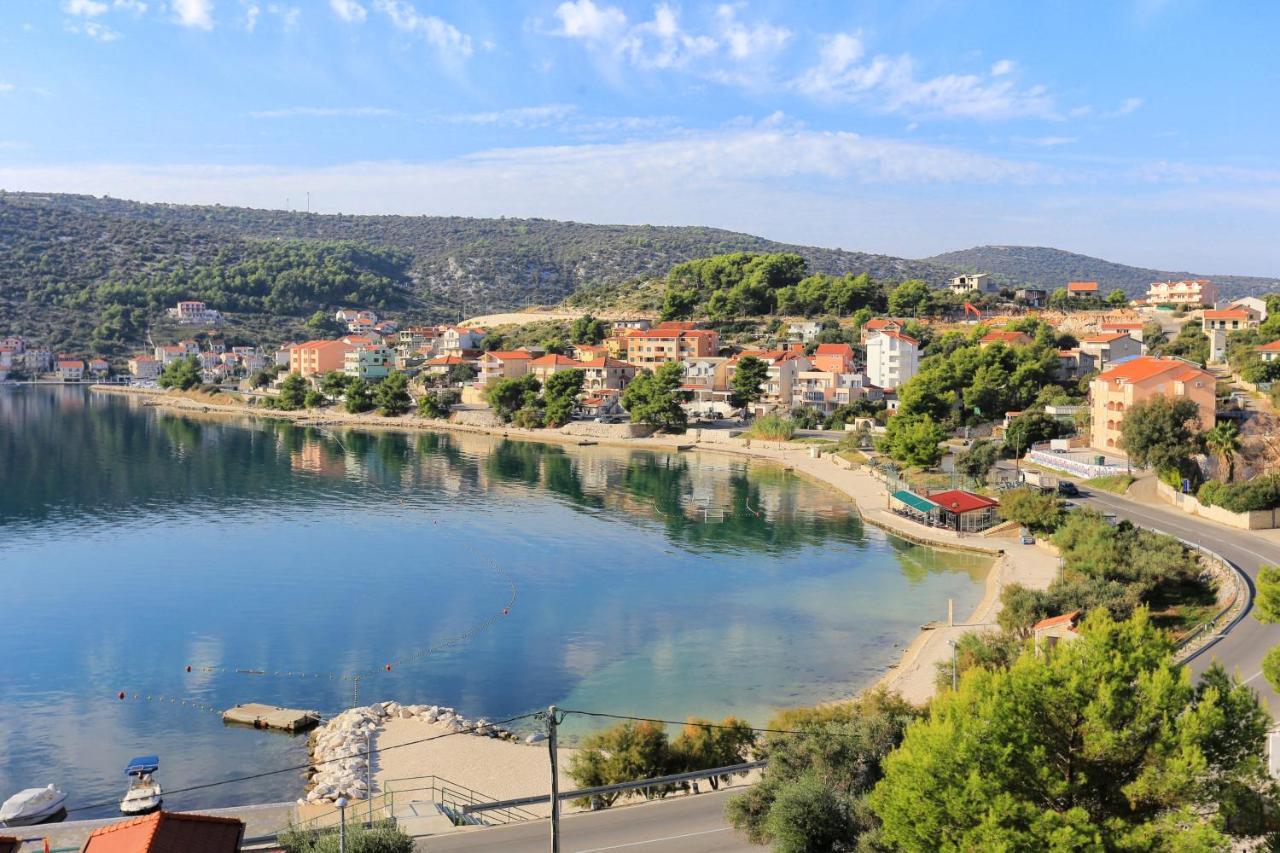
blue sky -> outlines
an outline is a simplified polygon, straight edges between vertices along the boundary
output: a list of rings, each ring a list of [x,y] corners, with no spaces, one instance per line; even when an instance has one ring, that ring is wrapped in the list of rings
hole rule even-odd
[[[1129,263],[1200,272],[1280,276],[1279,62],[1272,41],[1280,26],[1280,3],[1228,4],[1182,0],[1014,3],[908,0],[880,3],[639,3],[592,0],[494,3],[417,0],[4,0],[0,5],[0,189],[84,192],[145,200],[304,208],[325,212],[537,216],[595,222],[716,225],[789,241],[914,256],[986,243],[1050,245]]]

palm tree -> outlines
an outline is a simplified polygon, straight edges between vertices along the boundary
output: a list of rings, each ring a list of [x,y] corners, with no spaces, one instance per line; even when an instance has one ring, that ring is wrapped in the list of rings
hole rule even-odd
[[[1225,481],[1229,482],[1233,479],[1234,469],[1234,460],[1242,448],[1242,444],[1237,427],[1233,422],[1226,421],[1215,425],[1211,430],[1206,432],[1204,438],[1206,448],[1220,460],[1221,465],[1226,471]]]

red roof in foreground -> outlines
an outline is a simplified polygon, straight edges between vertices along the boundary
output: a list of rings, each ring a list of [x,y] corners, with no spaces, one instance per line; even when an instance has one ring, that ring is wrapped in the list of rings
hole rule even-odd
[[[237,853],[246,825],[238,819],[205,815],[167,812],[161,811],[148,816],[124,821],[94,830],[84,844],[81,853]]]
[[[1033,627],[1033,631],[1057,626],[1065,624],[1073,626],[1080,616],[1080,610],[1074,610],[1059,616],[1050,617],[1037,622]]]
[[[998,506],[998,501],[967,491],[956,489],[925,495],[931,501],[943,508],[958,513],[965,513],[989,507]]]
[[[1280,351],[1280,340],[1276,340],[1256,347],[1259,351],[1274,352]]]

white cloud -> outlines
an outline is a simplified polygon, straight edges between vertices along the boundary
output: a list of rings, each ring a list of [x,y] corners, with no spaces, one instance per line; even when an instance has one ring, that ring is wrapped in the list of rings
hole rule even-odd
[[[815,97],[838,101],[861,101],[887,112],[934,116],[1000,119],[1028,116],[1050,119],[1061,118],[1053,100],[1043,86],[1019,87],[1011,77],[1013,64],[996,63],[989,74],[950,74],[924,79],[917,77],[915,60],[907,53],[895,57],[877,55],[864,62],[865,49],[859,33],[837,33],[826,37],[817,62],[794,81],[795,89]]]
[[[1108,113],[1106,117],[1120,117],[1128,115],[1139,109],[1144,103],[1143,99],[1136,97],[1128,97],[1114,110]]]
[[[549,104],[536,106],[512,108],[504,110],[441,115],[436,117],[440,120],[449,123],[500,126],[523,127],[544,126],[562,121],[577,112],[577,106],[570,104]]]
[[[471,38],[446,21],[434,16],[421,14],[413,5],[405,0],[374,0],[374,7],[388,18],[394,27],[404,32],[422,37],[429,44],[447,53],[469,57],[473,51]]]
[[[244,27],[247,32],[252,33],[255,31],[257,22],[261,12],[261,8],[255,3],[250,3],[247,7],[245,11]]]
[[[106,2],[98,2],[98,0],[64,0],[63,9],[67,14],[89,17],[94,17],[99,16],[107,12],[109,7]]]
[[[567,37],[597,40],[609,39],[621,34],[627,25],[627,17],[621,9],[611,6],[599,7],[591,0],[570,0],[560,4],[556,9],[555,14],[561,25],[560,34]]]
[[[253,118],[262,119],[311,118],[348,117],[388,117],[400,115],[397,111],[392,109],[376,107],[311,107],[297,106],[271,110],[251,111],[248,115]]]
[[[355,0],[330,0],[330,7],[337,16],[344,21],[351,23],[363,22],[367,16],[367,11],[365,7]]]
[[[1019,144],[1041,147],[1056,147],[1064,145],[1073,144],[1079,141],[1079,137],[1057,136],[1044,136],[1042,137],[1015,137],[1013,141]]]
[[[296,6],[289,6],[281,4],[271,3],[266,7],[269,13],[278,17],[285,32],[292,32],[296,30],[301,16],[301,8]]]
[[[736,16],[736,7],[726,4],[718,7],[716,13],[721,35],[727,46],[729,55],[736,60],[751,60],[763,56],[770,56],[780,50],[790,41],[792,34],[790,30],[764,22],[749,26],[739,21]]]
[[[183,26],[207,30],[212,29],[213,25],[213,0],[172,0],[171,5],[177,22]]]
[[[0,93],[5,93],[13,91],[15,89],[15,85],[11,83],[0,81]]]
[[[114,0],[113,4],[113,8],[129,12],[138,15],[145,13],[148,9],[148,5],[140,0]]]
[[[990,70],[990,74],[994,77],[1003,76],[1011,73],[1015,70],[1016,66],[1013,60],[1007,59],[1002,59],[993,64]]]
[[[93,21],[85,21],[79,24],[71,24],[66,28],[71,32],[83,34],[95,40],[106,43],[117,40],[120,36],[118,32],[103,24]]]

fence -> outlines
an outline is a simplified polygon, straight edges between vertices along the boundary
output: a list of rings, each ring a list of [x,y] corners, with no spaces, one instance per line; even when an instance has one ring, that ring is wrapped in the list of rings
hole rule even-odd
[[[1065,454],[1042,450],[1034,446],[1025,456],[1026,460],[1035,464],[1061,471],[1084,479],[1125,474],[1129,470],[1125,466],[1106,464],[1101,465],[1082,462]]]

